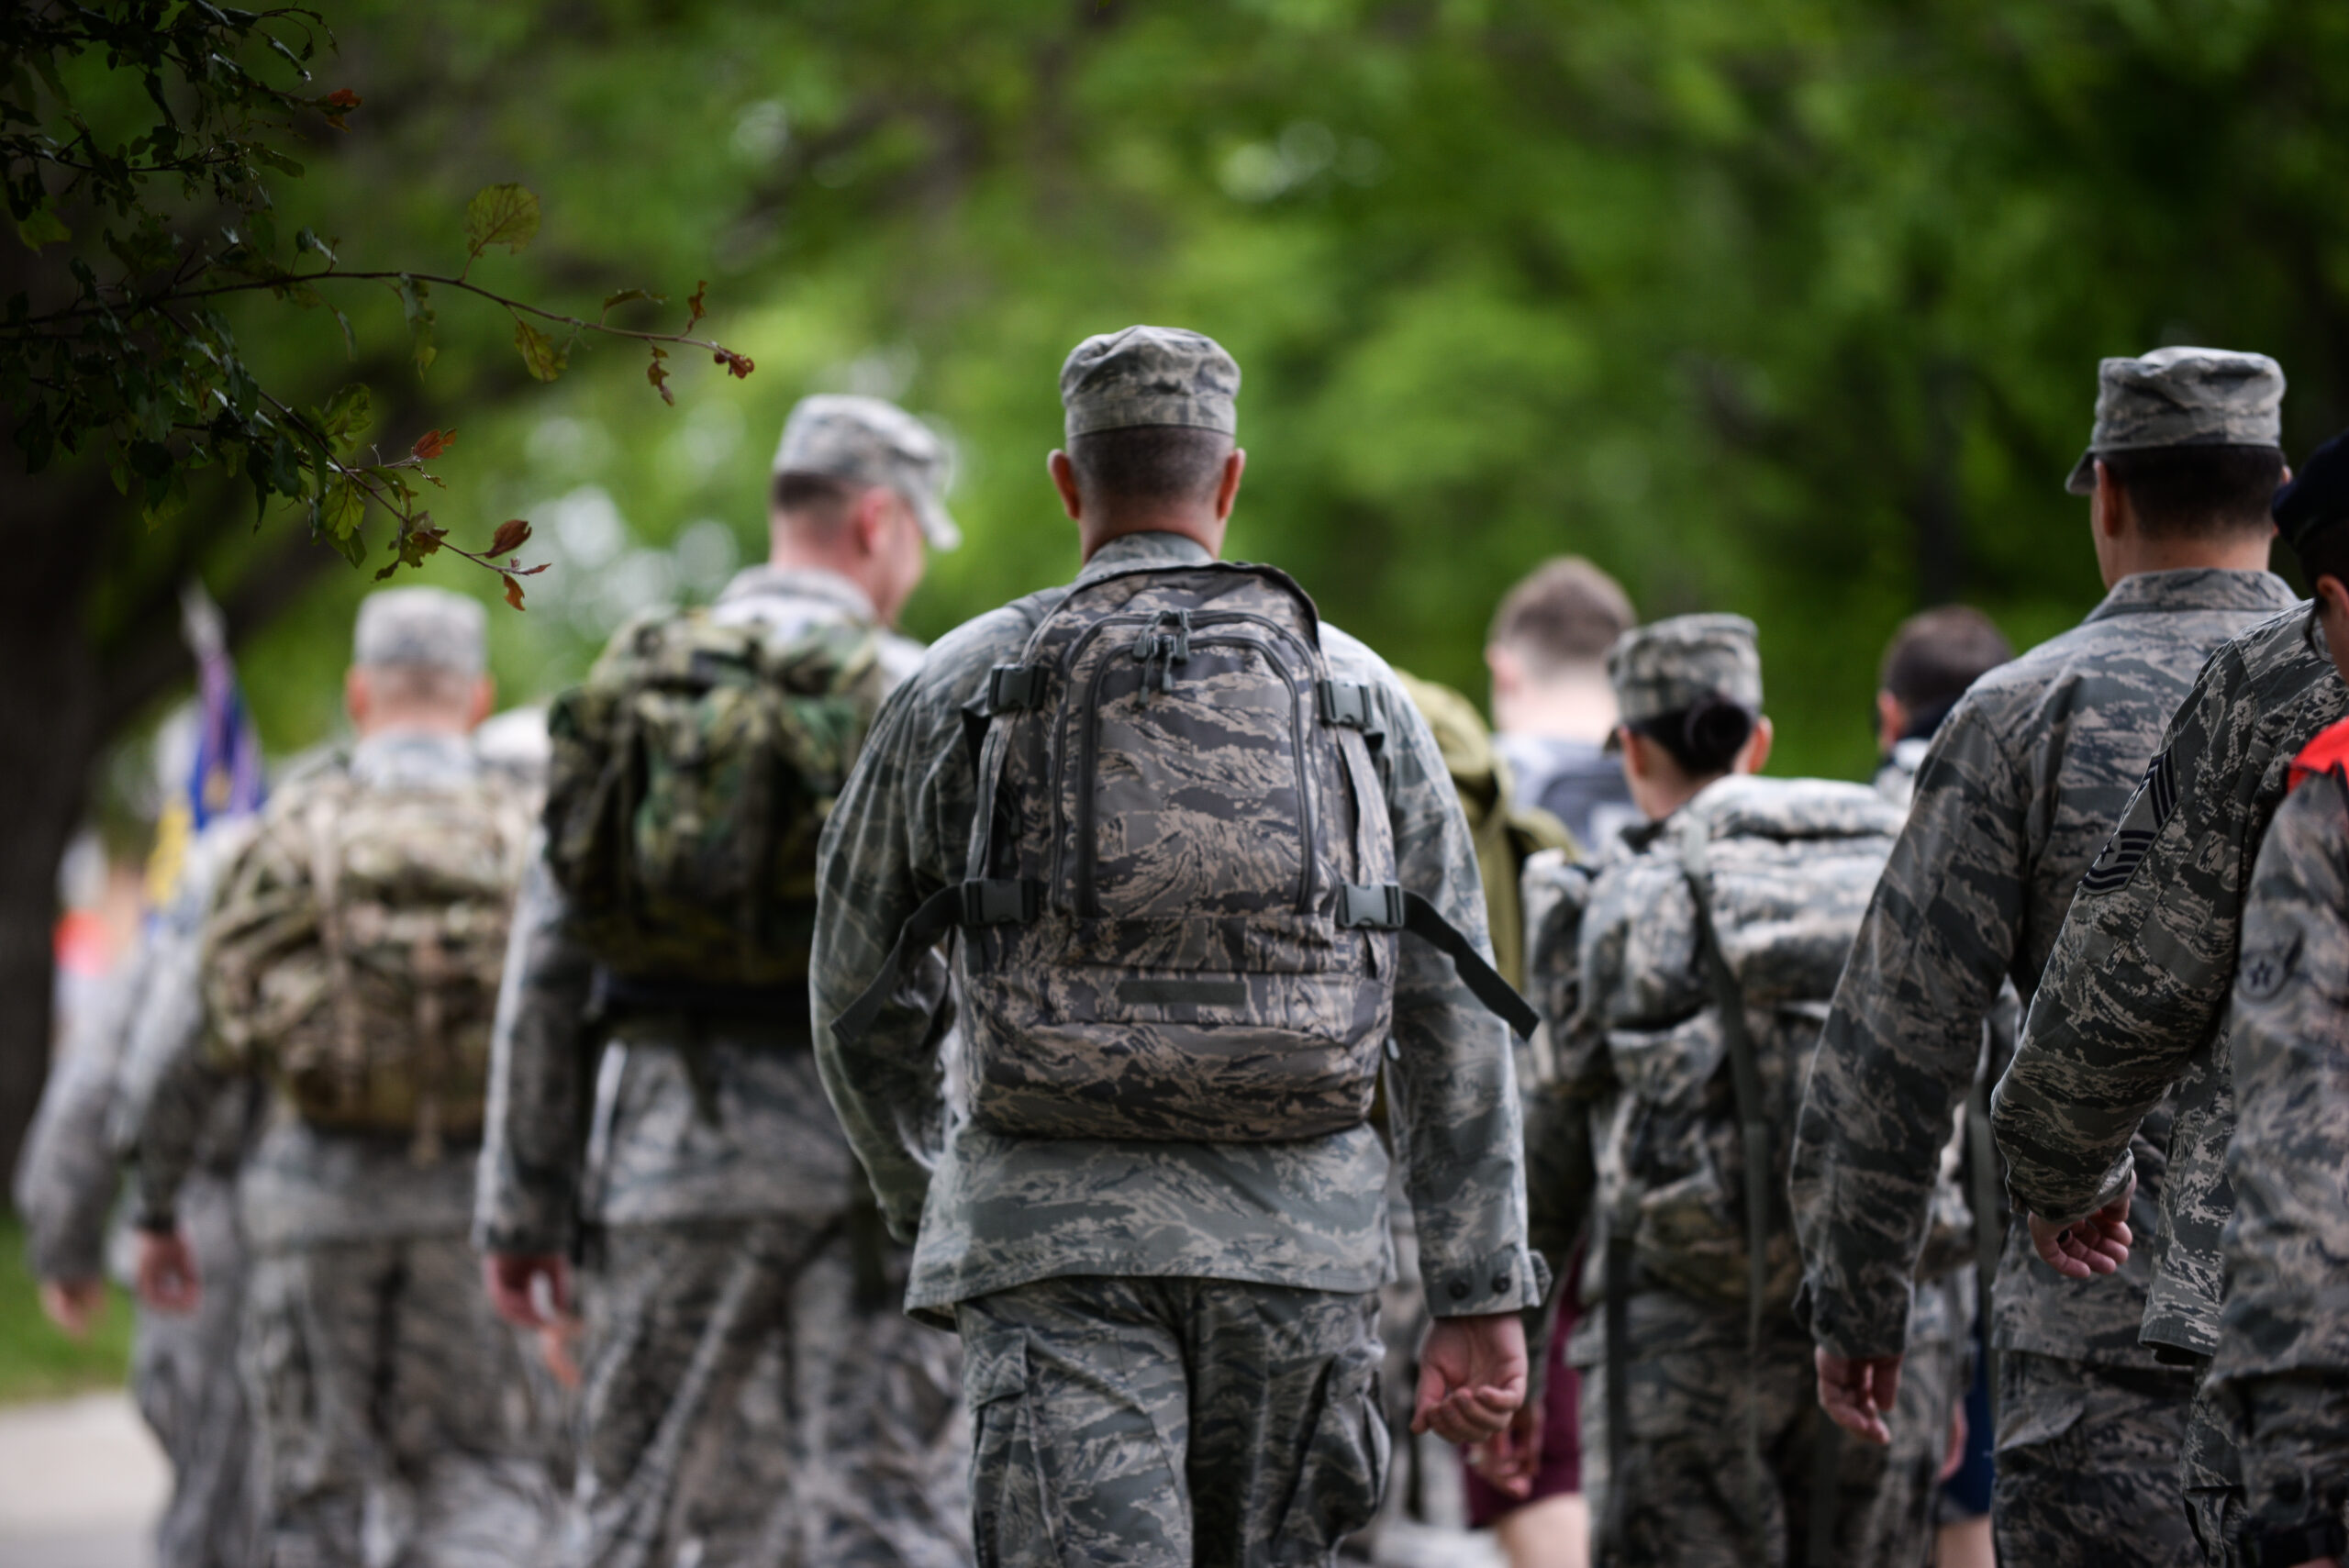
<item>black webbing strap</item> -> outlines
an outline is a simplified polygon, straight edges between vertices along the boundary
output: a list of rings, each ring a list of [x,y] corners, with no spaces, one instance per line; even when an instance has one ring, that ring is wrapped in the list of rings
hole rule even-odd
[[[1746,1019],[1742,989],[1726,961],[1711,917],[1701,840],[1683,837],[1683,866],[1694,900],[1696,941],[1705,967],[1731,1067],[1744,1174],[1743,1186],[1748,1255],[1747,1311],[1749,1387],[1746,1411],[1745,1455],[1749,1492],[1749,1524],[1756,1534],[1757,1562],[1769,1558],[1761,1536],[1771,1515],[1765,1503],[1774,1483],[1764,1459],[1758,1373],[1764,1332],[1773,1187],[1776,1166],[1772,1129],[1765,1111],[1758,1058]],[[1811,1527],[1815,1540],[1821,1521],[1814,1515]]]
[[[1462,982],[1485,1006],[1504,1020],[1520,1039],[1530,1038],[1541,1020],[1533,1008],[1481,955],[1473,942],[1449,922],[1426,897],[1393,884],[1341,884],[1339,890],[1338,922],[1342,929],[1405,929],[1449,955]]]
[[[835,1039],[843,1046],[854,1044],[866,1032],[900,982],[907,963],[957,928],[1032,922],[1041,911],[1042,887],[1037,882],[1019,880],[973,880],[945,887],[920,905],[901,929],[897,940],[871,984],[830,1026]]]
[[[1628,1508],[1628,1485],[1630,1397],[1628,1380],[1630,1360],[1628,1308],[1633,1270],[1634,1246],[1629,1225],[1610,1218],[1605,1254],[1603,1317],[1605,1334],[1605,1374],[1604,1405],[1607,1428],[1608,1488],[1598,1532],[1600,1568],[1616,1568],[1622,1561]]]
[[[1974,1212],[1976,1246],[1977,1340],[1984,1360],[1994,1431],[1999,1394],[1998,1357],[1994,1345],[1994,1287],[2004,1247],[2008,1219],[2007,1198],[1998,1167],[1989,1104],[1991,1086],[1987,1067],[1970,1090],[1965,1109],[1969,1196]]]

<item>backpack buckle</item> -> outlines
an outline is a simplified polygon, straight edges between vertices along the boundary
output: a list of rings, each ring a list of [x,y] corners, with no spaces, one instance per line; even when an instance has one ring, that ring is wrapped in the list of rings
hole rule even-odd
[[[1366,685],[1326,680],[1315,683],[1320,716],[1325,724],[1353,728],[1368,735],[1375,731],[1375,719],[1370,689]]]
[[[989,669],[985,698],[988,714],[1022,710],[1039,706],[1043,694],[1045,671],[1041,667],[1013,664],[998,664]]]
[[[962,924],[966,927],[1032,923],[1041,912],[1041,884],[1033,880],[1020,879],[982,880],[973,879],[961,884]]]
[[[1403,890],[1398,884],[1341,884],[1338,890],[1338,925],[1342,929],[1400,929],[1405,926],[1406,913]]]

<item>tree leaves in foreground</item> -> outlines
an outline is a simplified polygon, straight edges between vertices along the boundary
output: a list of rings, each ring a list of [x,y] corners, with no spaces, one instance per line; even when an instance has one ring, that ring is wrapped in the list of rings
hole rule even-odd
[[[116,488],[138,502],[151,528],[186,505],[189,474],[213,467],[247,481],[262,515],[274,496],[302,507],[313,532],[358,565],[367,554],[364,523],[375,506],[392,522],[383,578],[444,548],[502,574],[509,604],[522,606],[520,549],[530,528],[514,519],[480,553],[456,547],[432,521],[422,485],[444,485],[425,465],[446,450],[454,433],[430,430],[395,458],[369,441],[373,401],[364,385],[346,385],[320,406],[301,406],[254,374],[220,306],[232,295],[265,294],[292,307],[330,311],[353,358],[357,345],[342,306],[352,287],[385,289],[398,300],[419,375],[436,358],[436,288],[507,313],[524,368],[539,382],[555,381],[585,333],[646,344],[650,384],[673,404],[664,364],[671,346],[702,349],[737,379],[751,373],[751,360],[692,331],[703,317],[706,284],[692,296],[684,331],[657,333],[610,325],[613,308],[662,297],[636,288],[611,294],[594,320],[553,311],[472,282],[473,264],[492,249],[519,253],[538,234],[540,201],[518,183],[490,185],[466,205],[464,261],[454,272],[345,267],[336,243],[305,228],[281,239],[269,182],[305,172],[285,149],[304,116],[341,132],[362,99],[350,89],[313,93],[310,63],[332,40],[317,13],[298,7],[248,11],[147,0],[91,6],[48,1],[0,8],[0,165],[17,239],[36,255],[29,284],[0,302],[0,394],[28,472],[41,472],[59,451],[104,450]]]

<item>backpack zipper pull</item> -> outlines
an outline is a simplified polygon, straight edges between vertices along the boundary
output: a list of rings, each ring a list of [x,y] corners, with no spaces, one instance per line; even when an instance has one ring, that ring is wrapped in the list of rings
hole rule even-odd
[[[1189,642],[1191,629],[1188,610],[1161,610],[1154,621],[1139,634],[1132,650],[1132,659],[1144,665],[1137,705],[1146,706],[1154,680],[1157,689],[1170,694],[1174,689],[1174,666],[1186,663],[1190,656]],[[1174,628],[1171,634],[1163,628],[1171,625]]]

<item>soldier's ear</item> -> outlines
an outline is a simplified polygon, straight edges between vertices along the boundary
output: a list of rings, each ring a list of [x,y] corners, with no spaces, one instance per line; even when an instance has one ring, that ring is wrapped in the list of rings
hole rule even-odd
[[[373,693],[364,671],[353,665],[346,673],[344,698],[346,712],[355,728],[364,729],[373,704]]]
[[[1073,463],[1065,451],[1056,449],[1049,454],[1047,462],[1048,473],[1060,497],[1066,514],[1071,519],[1083,520],[1082,495],[1076,481]]]

